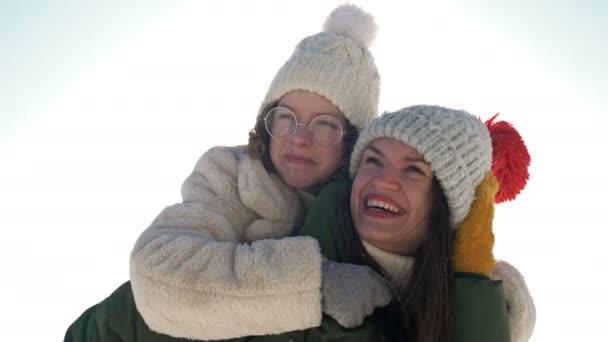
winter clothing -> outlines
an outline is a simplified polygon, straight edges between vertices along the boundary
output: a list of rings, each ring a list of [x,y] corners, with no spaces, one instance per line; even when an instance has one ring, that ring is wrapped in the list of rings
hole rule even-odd
[[[152,331],[146,324],[137,310],[134,300],[130,282],[126,282],[113,292],[108,298],[85,311],[77,320],[70,325],[64,337],[64,342],[171,342],[181,342],[192,341],[185,339],[181,339],[159,334]]]
[[[453,336],[452,341],[509,341],[510,334],[508,324],[507,307],[510,301],[503,296],[502,281],[491,281],[486,277],[460,273],[454,277],[453,286],[453,294],[454,298],[453,307]],[[300,234],[304,235],[309,234],[318,239],[321,250],[325,257],[340,262],[353,262],[343,231],[338,214],[340,207],[339,203],[349,196],[350,190],[350,183],[343,181],[337,181],[325,187],[313,205],[307,217]],[[399,263],[413,267],[413,263],[406,260],[388,261],[392,263]],[[380,255],[379,262],[387,266],[388,256]],[[378,255],[378,251],[372,250],[371,256]],[[397,272],[389,272],[394,279]],[[368,319],[364,324],[371,324]],[[395,286],[401,286],[398,282]]]
[[[454,269],[460,272],[464,272],[480,274],[488,276],[492,273],[495,267],[495,260],[493,256],[494,235],[492,230],[494,213],[494,200],[498,187],[498,182],[492,173],[489,172],[477,189],[476,196],[470,211],[458,231],[454,243],[454,250],[453,265]]]
[[[498,261],[495,270],[489,277],[494,280],[502,279],[508,306],[509,322],[512,342],[527,342],[531,337],[534,330],[536,319],[536,311],[533,299],[522,275],[516,268],[504,261]]]
[[[321,256],[317,241],[308,237],[293,237],[271,240],[289,235],[303,213],[299,193],[282,182],[278,176],[267,173],[259,160],[250,160],[245,147],[216,147],[204,154],[182,187],[183,202],[164,209],[151,225],[139,238],[132,252],[130,270],[134,298],[140,313],[152,330],[175,336],[197,339],[213,340],[252,335],[273,334],[319,326],[322,317],[321,296]],[[336,308],[332,313],[349,317],[364,315],[364,304],[377,306],[386,304],[382,297],[370,297],[345,308]],[[346,284],[353,287],[360,287],[366,284],[374,291],[361,290],[370,296],[379,289],[372,277],[368,282]],[[350,270],[353,278],[368,277],[366,270]],[[345,297],[350,296],[348,289],[340,294]]]
[[[276,328],[298,330],[317,326],[321,320],[320,268],[321,258],[317,241],[304,237],[256,241],[250,245],[240,245],[232,241],[244,241],[288,235],[289,231],[279,229],[291,225],[301,213],[298,209],[298,193],[288,188],[273,175],[268,175],[258,161],[249,160],[244,147],[217,147],[207,152],[201,159],[183,186],[184,203],[166,208],[138,240],[131,258],[131,276],[134,295],[139,295],[138,308],[140,312],[146,311],[151,321],[167,333],[201,339],[219,339],[227,337],[205,337],[221,333],[236,336],[255,330],[261,334],[282,333]],[[499,262],[495,271],[504,282],[512,328],[513,341],[525,341],[534,328],[534,306],[524,281],[519,272],[508,264]],[[193,254],[206,268],[193,269]],[[268,232],[260,228],[272,226],[276,227]],[[262,272],[260,278],[255,278],[256,272]]]
[[[364,150],[376,139],[389,138],[401,141],[418,151],[429,164],[445,195],[450,211],[450,218],[453,228],[457,229],[454,245],[453,267],[455,271],[490,276],[495,270],[496,262],[493,255],[494,236],[492,229],[495,203],[513,199],[526,186],[530,157],[522,138],[512,125],[503,121],[495,122],[496,115],[484,124],[480,119],[464,111],[436,106],[420,105],[403,108],[395,112],[386,113],[375,119],[362,131],[351,156],[350,173],[354,176],[359,168]],[[506,271],[524,285],[519,287],[524,294],[507,293],[526,314],[511,310],[514,316],[510,321],[512,328],[517,326],[513,336],[517,341],[529,339],[535,323],[535,312],[534,305],[520,274]],[[509,284],[509,291],[519,285]],[[501,268],[509,267],[501,263]]]
[[[258,119],[262,117],[266,108],[288,93],[295,90],[304,90],[321,95],[335,105],[356,128],[362,129],[378,112],[380,78],[373,58],[368,49],[375,38],[376,26],[373,17],[354,5],[347,4],[337,7],[329,16],[324,25],[323,32],[304,38],[296,47],[292,55],[277,73],[270,86],[258,114]]]
[[[479,278],[461,275],[454,278],[454,337],[452,341],[465,341],[469,342],[482,341],[509,341],[505,302],[501,282],[489,280],[483,277]],[[86,311],[69,327],[64,341],[115,342],[127,342],[150,341],[154,342],[187,341],[156,333],[149,329],[136,309],[128,281],[102,302]],[[309,215],[299,233],[318,239],[324,256],[330,260],[341,262],[352,262],[350,252],[337,215],[337,205],[350,190],[349,182],[333,182],[326,187],[314,203]],[[253,341],[257,342],[280,341],[378,341],[377,328],[374,323],[374,313],[359,327],[352,329],[341,327],[335,320],[325,315],[319,327],[277,335],[251,337],[232,339],[228,341]],[[238,323],[231,319],[224,324],[234,324]],[[261,314],[267,308],[260,306]],[[274,313],[281,315],[283,311]]]
[[[245,146],[237,147],[214,147],[202,156],[182,187],[183,202],[164,209],[147,230],[138,239],[131,255],[130,272],[134,296],[138,310],[153,330],[176,336],[201,339],[219,339],[254,334],[276,333],[318,326],[321,320],[321,257],[316,239],[304,237],[284,238],[280,240],[269,240],[289,235],[296,221],[303,213],[297,192],[285,184],[275,175],[268,174],[260,162],[249,158]]]
[[[398,293],[403,293],[409,284],[416,258],[415,257],[393,254],[380,249],[365,241],[366,240],[361,240],[366,251],[380,266],[386,274],[385,275],[394,285],[398,291]]]
[[[467,214],[473,201],[476,188],[481,181],[491,169],[492,155],[492,145],[488,130],[481,121],[467,112],[436,106],[413,106],[389,113],[384,113],[373,121],[367,128],[362,131],[351,156],[350,171],[351,175],[355,174],[359,168],[363,152],[370,143],[379,138],[393,138],[401,141],[417,150],[430,165],[435,175],[441,184],[448,202],[451,214],[450,218],[454,228],[460,224]]]
[[[284,238],[304,216],[305,195],[287,186],[275,175],[268,174],[260,162],[251,160],[246,154],[244,147],[217,147],[204,154],[182,187],[183,202],[166,208],[140,236],[131,254],[130,272],[134,298],[141,315],[153,330],[177,336],[201,339],[217,339],[286,332],[317,326],[321,323],[321,257],[316,240],[304,237]],[[379,75],[368,48],[375,36],[376,26],[372,17],[354,5],[343,5],[335,9],[325,23],[324,31],[303,39],[272,81],[258,115],[259,120],[266,108],[291,91],[304,90],[319,94],[337,106],[352,124],[361,129],[377,112],[379,89]]]
[[[390,282],[374,271],[370,267],[346,263],[339,263],[324,259],[323,266],[322,286],[321,290],[323,294],[322,303],[323,312],[335,318],[340,325],[347,328],[352,328],[361,325],[364,319],[371,314],[376,308],[388,305],[391,301],[394,294],[392,291],[385,291],[392,288]],[[366,272],[367,277],[354,277],[353,274]],[[349,294],[349,299],[345,300],[343,295],[347,290]],[[342,312],[349,313],[343,316]],[[352,286],[352,284],[357,284],[357,286]]]
[[[193,340],[169,336],[152,331],[146,324],[137,310],[134,300],[130,281],[122,285],[103,301],[85,311],[68,329],[64,337],[64,342],[184,342]],[[229,342],[283,342],[287,341],[298,342],[343,341],[356,341],[369,342],[374,341],[375,331],[373,326],[367,325],[363,327],[351,329],[341,328],[336,321],[325,315],[323,321],[318,328],[301,331],[296,331],[275,335],[236,338],[222,341]]]
[[[528,178],[528,169],[530,162],[530,156],[521,136],[510,123],[503,121],[494,122],[497,114],[485,123],[491,137],[492,151],[492,166],[491,170],[477,187],[474,201],[470,210],[458,230],[454,244],[454,269],[463,272],[470,272],[487,275],[494,271],[495,263],[493,252],[494,239],[493,228],[494,204],[514,199],[525,186]],[[535,325],[533,321],[531,328]]]

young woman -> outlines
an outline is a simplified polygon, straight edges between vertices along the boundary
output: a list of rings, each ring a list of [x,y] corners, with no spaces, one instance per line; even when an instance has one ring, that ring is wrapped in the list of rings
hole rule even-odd
[[[370,265],[392,281],[399,293],[398,300],[388,307],[379,309],[355,332],[342,328],[326,319],[320,329],[313,329],[303,334],[321,336],[320,340],[343,339],[363,340],[359,336],[374,336],[366,340],[413,341],[528,341],[534,328],[534,306],[521,277],[517,281],[525,286],[515,301],[511,293],[505,303],[501,281],[493,281],[488,278],[495,269],[492,226],[494,203],[513,199],[525,186],[528,176],[529,154],[519,134],[507,123],[490,120],[485,125],[477,118],[465,112],[436,106],[415,106],[382,115],[361,133],[353,152],[350,167],[354,179],[352,185],[344,181],[334,183],[326,187],[317,198],[300,233],[318,238],[324,256],[335,261]],[[513,268],[503,264],[503,270]]]
[[[323,32],[304,38],[275,76],[263,101],[248,146],[212,148],[201,157],[182,187],[183,202],[165,208],[137,240],[130,258],[131,283],[137,308],[152,330],[175,336],[206,340],[285,332],[319,326],[323,311],[347,326],[357,325],[373,308],[389,303],[390,292],[381,278],[370,274],[368,267],[347,268],[346,275],[325,286],[346,289],[333,295],[345,298],[363,285],[361,293],[368,296],[347,306],[331,307],[328,294],[320,292],[322,279],[321,256],[316,240],[308,237],[286,238],[304,217],[309,203],[329,180],[347,176],[348,159],[358,133],[377,113],[380,78],[368,47],[374,39],[376,27],[372,17],[353,5],[343,5],[332,11],[325,24]],[[271,137],[266,128],[275,122],[285,125],[286,131]]]

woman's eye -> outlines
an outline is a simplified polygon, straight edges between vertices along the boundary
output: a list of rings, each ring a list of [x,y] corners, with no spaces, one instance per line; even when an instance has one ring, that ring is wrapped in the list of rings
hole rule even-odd
[[[365,158],[364,159],[364,164],[377,166],[381,164],[379,159],[375,157],[367,157]]]
[[[424,175],[424,173],[419,167],[415,166],[410,166],[406,168],[406,172],[411,172],[419,174]]]

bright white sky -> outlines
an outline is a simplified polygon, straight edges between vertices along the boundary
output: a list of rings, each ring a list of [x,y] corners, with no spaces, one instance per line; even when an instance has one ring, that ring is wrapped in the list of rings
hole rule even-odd
[[[101,300],[128,278],[128,254],[137,236],[164,206],[180,201],[179,188],[200,154],[213,145],[245,143],[259,104],[272,77],[300,39],[319,30],[327,14],[342,1],[243,1],[239,3],[175,1],[32,2],[15,0],[0,2],[0,225],[4,244],[0,251],[3,274],[0,312],[3,340],[60,340],[69,324],[85,309]],[[608,296],[606,292],[606,218],[602,215],[606,183],[594,177],[607,174],[606,151],[608,68],[608,3],[601,1],[467,1],[426,1],[423,6],[413,1],[356,1],[375,16],[380,30],[372,49],[383,78],[381,110],[393,110],[408,105],[424,103],[462,108],[486,118],[499,111],[521,131],[533,156],[529,188],[514,202],[497,207],[495,255],[516,265],[525,275],[537,305],[538,317],[534,341],[608,341],[605,325]]]

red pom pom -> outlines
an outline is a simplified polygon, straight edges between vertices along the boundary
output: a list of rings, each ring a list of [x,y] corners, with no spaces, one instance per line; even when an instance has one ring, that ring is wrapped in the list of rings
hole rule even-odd
[[[509,123],[505,121],[494,121],[499,114],[497,114],[485,122],[491,136],[493,150],[492,171],[499,182],[500,186],[495,198],[496,203],[512,200],[523,190],[529,178],[528,168],[530,164],[530,156],[526,146],[519,132]]]

